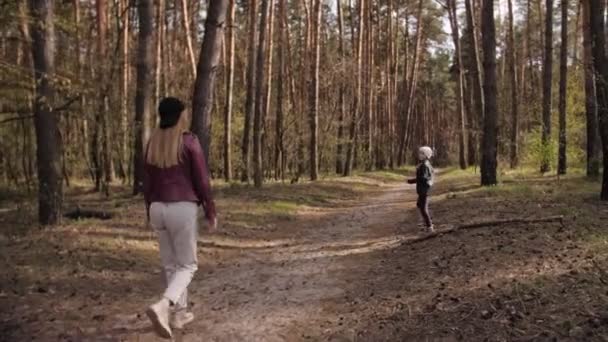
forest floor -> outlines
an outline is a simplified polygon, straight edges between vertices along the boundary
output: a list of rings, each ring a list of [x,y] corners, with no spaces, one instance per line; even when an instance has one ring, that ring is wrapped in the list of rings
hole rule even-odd
[[[216,185],[220,233],[210,234],[201,231],[199,255],[200,268],[191,286],[191,306],[198,319],[183,331],[176,331],[175,341],[580,341],[608,341],[608,205],[597,201],[599,184],[574,174],[560,180],[519,171],[503,175],[500,187],[481,188],[473,171],[442,170],[430,204],[438,228],[484,220],[565,215],[565,224],[553,223],[503,225],[455,232],[412,244],[407,242],[419,235],[414,187],[404,184],[404,175],[412,170],[365,173],[349,178],[327,178],[319,182],[290,185],[273,183],[260,190],[240,185]],[[5,192],[0,199],[0,341],[157,341],[143,312],[161,293],[161,277],[155,236],[143,226],[144,210],[140,199],[130,197],[127,190],[117,187],[109,200],[78,187],[70,189],[67,205],[110,210],[117,214],[110,220],[67,220],[62,226],[42,231],[34,228],[35,204],[26,196]]]

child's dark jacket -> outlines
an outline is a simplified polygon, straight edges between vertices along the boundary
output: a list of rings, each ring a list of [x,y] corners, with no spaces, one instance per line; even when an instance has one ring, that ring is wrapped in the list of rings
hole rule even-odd
[[[429,191],[433,184],[433,169],[429,161],[425,159],[425,161],[421,163],[417,166],[416,173],[416,179],[409,179],[408,182],[410,184],[416,184],[416,190],[419,195],[426,195]]]

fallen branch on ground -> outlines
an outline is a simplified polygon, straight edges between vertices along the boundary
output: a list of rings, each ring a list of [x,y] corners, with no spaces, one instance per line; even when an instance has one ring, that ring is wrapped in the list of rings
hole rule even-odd
[[[77,208],[68,212],[64,214],[65,217],[76,220],[78,219],[91,218],[103,220],[107,220],[111,219],[114,215],[112,212],[108,211],[101,210],[87,209],[77,207]]]
[[[438,230],[433,233],[411,239],[405,240],[401,245],[406,245],[413,244],[424,241],[461,230],[482,228],[483,227],[492,227],[510,224],[519,224],[517,223],[525,224],[538,223],[559,222],[562,227],[564,227],[564,216],[559,215],[557,216],[552,216],[540,218],[534,218],[526,219],[522,218],[498,220],[478,222],[458,225],[448,229]]]

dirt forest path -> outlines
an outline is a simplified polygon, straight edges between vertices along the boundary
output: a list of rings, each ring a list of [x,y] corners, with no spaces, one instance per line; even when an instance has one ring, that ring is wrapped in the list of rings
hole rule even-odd
[[[349,307],[341,304],[350,281],[342,275],[355,273],[365,276],[365,270],[374,268],[375,259],[363,265],[357,255],[395,247],[404,239],[417,233],[417,218],[412,216],[415,212],[410,210],[405,224],[407,210],[415,207],[414,191],[411,186],[404,185],[384,187],[381,192],[343,208],[318,209],[301,212],[297,221],[280,228],[291,238],[274,241],[242,241],[237,244],[229,240],[211,243],[202,237],[202,261],[210,255],[219,256],[221,261],[212,266],[203,266],[192,285],[192,300],[196,302],[193,310],[197,317],[196,321],[181,333],[177,332],[176,341],[200,341],[203,335],[205,341],[299,341],[325,339],[340,341],[355,340],[354,331],[345,331],[333,335],[334,328],[342,326],[345,315],[349,314]],[[127,339],[147,341],[154,338],[151,332],[139,332]]]
[[[384,183],[373,176],[291,185],[277,185],[254,191],[245,187],[223,188],[215,196],[226,226],[218,234],[201,234],[199,241],[199,270],[191,286],[190,306],[198,318],[183,331],[176,331],[175,341],[196,342],[404,341],[608,341],[608,268],[606,227],[608,208],[596,199],[596,184],[576,176],[557,184],[550,177],[531,177],[492,188],[480,188],[474,173],[442,173],[432,195],[431,210],[438,228],[479,221],[564,215],[566,223],[518,223],[472,230],[460,230],[413,244],[404,242],[419,235],[414,187],[404,184],[402,174]],[[74,221],[52,231],[36,231],[0,238],[0,266],[5,275],[0,280],[0,341],[159,341],[143,313],[146,305],[158,299],[162,286],[156,237],[141,225],[145,216],[140,200],[126,194],[109,201],[84,193],[73,198],[90,206],[97,204],[119,209],[119,216],[109,221],[90,220]],[[0,216],[0,220],[18,222],[16,217]]]

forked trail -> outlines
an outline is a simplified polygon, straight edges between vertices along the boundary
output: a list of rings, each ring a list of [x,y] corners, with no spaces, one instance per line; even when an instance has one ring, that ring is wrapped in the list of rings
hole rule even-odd
[[[413,210],[415,205],[414,191],[409,187],[401,185],[386,187],[380,193],[343,208],[321,209],[302,212],[296,220],[279,227],[287,238],[274,240],[239,240],[225,239],[212,241],[205,237],[201,238],[202,252],[200,256],[203,265],[191,287],[193,307],[197,320],[184,331],[176,333],[176,340],[187,341],[222,341],[291,341],[324,339],[355,340],[355,329],[345,329],[344,317],[353,313],[349,303],[357,298],[345,300],[349,288],[353,285],[352,274],[357,274],[365,280],[378,262],[377,257],[364,262],[366,254],[396,248],[403,239],[416,234],[417,219]],[[123,338],[146,341],[154,338],[153,333],[145,329],[145,321],[138,320],[136,332],[129,328]],[[211,257],[219,262],[211,266],[205,260]]]

